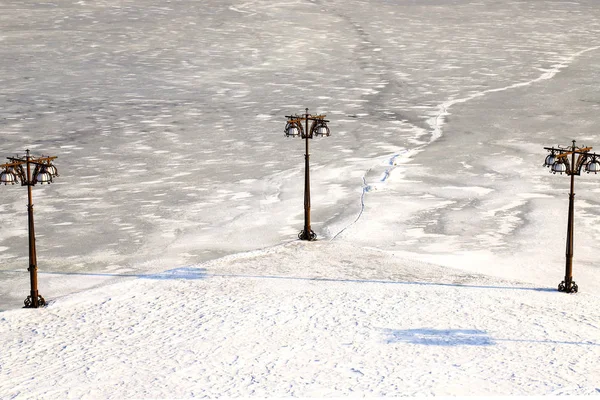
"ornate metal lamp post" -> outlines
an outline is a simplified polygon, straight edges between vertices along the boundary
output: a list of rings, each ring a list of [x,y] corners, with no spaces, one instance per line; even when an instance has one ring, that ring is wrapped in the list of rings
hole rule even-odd
[[[305,140],[305,176],[304,207],[305,214],[304,223],[304,228],[298,235],[299,239],[310,241],[316,240],[317,236],[311,228],[310,213],[311,206],[310,195],[309,164],[309,140],[316,136],[330,136],[330,131],[327,125],[329,121],[324,119],[326,115],[312,115],[308,113],[308,108],[305,108],[305,114],[301,115],[286,116],[287,122],[284,133],[288,137],[300,137]],[[309,130],[308,121],[312,121],[311,125]],[[302,125],[303,121],[306,124],[304,129]]]
[[[52,161],[57,158],[44,156],[40,157],[32,157],[29,150],[26,150],[26,157],[8,157],[9,162],[0,166],[3,170],[0,174],[0,183],[5,185],[9,184],[13,185],[20,182],[22,186],[28,186],[28,222],[29,244],[29,266],[31,289],[30,295],[24,300],[25,308],[36,308],[45,306],[45,299],[38,293],[37,282],[37,257],[36,252],[32,197],[32,186],[38,183],[43,184],[45,183],[50,184],[53,180],[53,178],[58,176],[57,170]],[[34,166],[33,173],[31,172],[32,165]]]
[[[557,148],[551,147],[543,147],[551,153],[545,159],[544,166],[550,167],[552,173],[565,173],[571,177],[570,185],[569,208],[566,247],[566,266],[565,279],[558,286],[558,291],[569,293],[576,293],[578,290],[578,286],[573,280],[572,271],[574,219],[574,179],[575,175],[580,175],[583,167],[587,173],[596,173],[600,172],[600,156],[594,153],[590,153],[591,147],[587,147],[579,148],[575,146],[576,141],[573,140],[572,146],[564,147],[558,146]],[[572,157],[569,162],[569,155]]]

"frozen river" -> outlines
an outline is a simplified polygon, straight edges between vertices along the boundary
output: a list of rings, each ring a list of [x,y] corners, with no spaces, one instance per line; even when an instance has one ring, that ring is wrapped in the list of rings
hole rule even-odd
[[[305,110],[327,114],[333,136],[311,142],[313,227],[319,238],[384,249],[425,261],[555,287],[563,277],[569,178],[550,174],[542,165],[546,146],[572,143],[600,147],[600,123],[600,8],[595,0],[559,1],[424,0],[322,1],[134,1],[120,0],[35,2],[6,0],[0,6],[0,157],[11,156],[28,148],[37,154],[56,155],[60,176],[53,185],[34,188],[40,292],[47,299],[113,280],[194,264],[228,254],[266,247],[294,240],[303,223],[303,143],[284,137],[285,116]],[[28,293],[26,191],[22,187],[0,187],[0,310],[19,307]],[[600,177],[586,175],[576,179],[575,279],[583,291],[600,289],[600,270],[596,262],[600,234]]]

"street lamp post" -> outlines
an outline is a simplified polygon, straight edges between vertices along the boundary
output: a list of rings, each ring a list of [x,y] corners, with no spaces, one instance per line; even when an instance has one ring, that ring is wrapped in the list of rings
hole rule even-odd
[[[310,195],[309,162],[310,157],[309,152],[309,140],[316,136],[330,136],[330,131],[327,125],[329,121],[324,119],[326,115],[312,115],[308,113],[308,108],[305,108],[305,114],[301,115],[286,116],[287,122],[284,132],[287,137],[300,137],[305,140],[305,178],[304,201],[304,209],[305,213],[304,222],[304,229],[300,232],[298,236],[300,240],[315,241],[317,236],[311,228],[310,212],[311,206]],[[312,121],[310,128],[308,122]],[[304,122],[305,127],[302,126],[302,122]]]
[[[594,153],[590,153],[591,147],[586,147],[580,148],[575,146],[576,141],[573,139],[572,146],[564,147],[543,147],[551,153],[545,159],[544,166],[549,167],[552,173],[565,173],[570,176],[570,186],[569,203],[568,220],[566,244],[566,256],[565,279],[558,286],[558,291],[569,293],[576,293],[578,290],[578,286],[573,280],[572,269],[574,234],[574,179],[575,175],[580,175],[583,167],[587,173],[596,173],[600,172],[600,156]]]
[[[42,307],[46,305],[44,298],[38,293],[37,280],[37,258],[35,242],[35,234],[33,213],[32,192],[32,186],[38,183],[43,184],[45,183],[50,184],[53,180],[53,178],[58,176],[57,170],[52,161],[57,158],[56,156],[50,157],[45,156],[39,157],[32,157],[29,150],[26,150],[26,156],[22,157],[8,157],[9,162],[0,166],[3,170],[0,174],[0,183],[5,185],[9,184],[13,185],[20,182],[22,186],[28,186],[28,225],[29,247],[29,260],[30,284],[31,288],[30,295],[24,300],[25,308],[35,308]],[[34,168],[32,173],[31,169],[33,164]]]

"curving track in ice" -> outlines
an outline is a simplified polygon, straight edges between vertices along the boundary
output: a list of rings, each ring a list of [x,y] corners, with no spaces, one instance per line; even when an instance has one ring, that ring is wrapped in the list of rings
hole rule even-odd
[[[374,187],[378,189],[382,188],[394,169],[400,164],[407,163],[421,152],[426,151],[427,147],[442,137],[443,133],[443,128],[447,116],[451,115],[448,109],[457,104],[466,103],[472,100],[491,94],[529,86],[553,78],[564,69],[569,67],[577,58],[587,53],[600,49],[600,46],[593,46],[564,57],[562,61],[552,66],[546,70],[538,77],[528,81],[515,83],[502,87],[477,92],[461,98],[448,100],[438,105],[438,114],[427,121],[430,127],[431,136],[428,142],[414,148],[398,153],[393,154],[387,157],[387,163],[391,166],[383,171],[382,177],[377,180],[373,184],[369,184],[366,179],[367,175],[372,171],[370,167],[362,178],[363,182],[363,187],[360,200],[360,210],[355,220],[335,234],[331,240],[335,239],[352,226],[356,224],[363,214],[365,207],[365,195]]]

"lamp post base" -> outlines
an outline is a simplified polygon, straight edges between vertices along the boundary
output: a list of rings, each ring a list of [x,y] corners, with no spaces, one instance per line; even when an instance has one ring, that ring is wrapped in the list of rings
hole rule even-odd
[[[558,291],[568,293],[577,293],[578,291],[578,286],[574,281],[570,281],[567,285],[564,280],[559,284],[558,289]]]
[[[298,238],[301,240],[313,241],[317,240],[317,235],[314,231],[310,230],[307,232],[306,230],[303,230],[298,234]]]
[[[32,296],[29,296],[25,299],[24,304],[24,308],[32,308],[45,307],[46,303],[44,299],[41,295],[38,295],[37,301],[37,305],[34,305],[33,299]]]

